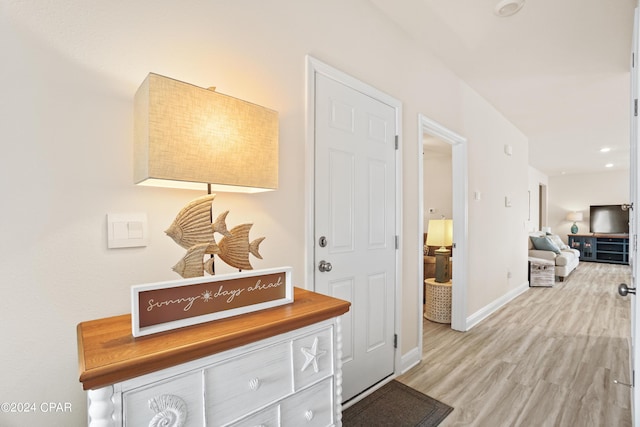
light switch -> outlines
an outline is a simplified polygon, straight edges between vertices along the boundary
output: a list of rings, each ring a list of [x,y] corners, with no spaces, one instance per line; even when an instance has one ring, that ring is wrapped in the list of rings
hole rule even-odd
[[[127,223],[128,227],[128,239],[142,239],[144,235],[143,230],[143,223],[139,221],[133,221]]]
[[[107,230],[108,248],[145,247],[148,243],[148,230],[147,217],[146,213],[130,213],[128,214],[107,214]]]
[[[126,222],[114,222],[112,223],[113,231],[113,240],[127,240],[129,237],[128,227],[128,223]]]

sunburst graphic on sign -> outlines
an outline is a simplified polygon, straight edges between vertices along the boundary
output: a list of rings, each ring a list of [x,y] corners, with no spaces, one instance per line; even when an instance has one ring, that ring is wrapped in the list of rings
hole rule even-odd
[[[213,298],[213,294],[211,291],[207,290],[201,294],[201,296],[204,302],[208,302],[209,301]]]

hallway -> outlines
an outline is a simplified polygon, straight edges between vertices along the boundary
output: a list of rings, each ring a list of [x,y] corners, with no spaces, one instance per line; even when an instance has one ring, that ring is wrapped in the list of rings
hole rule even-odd
[[[563,282],[556,282],[553,288],[532,288],[466,333],[455,332],[448,326],[424,320],[423,362],[397,379],[455,408],[440,426],[631,426],[630,393],[626,386],[613,384],[614,380],[629,384],[629,339],[630,335],[629,300],[616,294],[618,283],[630,283],[630,266],[584,262]]]

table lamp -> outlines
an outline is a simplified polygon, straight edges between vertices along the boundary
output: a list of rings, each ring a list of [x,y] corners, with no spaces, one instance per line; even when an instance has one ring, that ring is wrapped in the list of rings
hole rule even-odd
[[[442,219],[438,220],[429,220],[428,226],[427,241],[427,246],[440,246],[440,248],[435,251],[436,263],[435,282],[444,283],[449,281],[451,277],[449,257],[452,252],[445,247],[452,245],[453,224],[451,219]]]
[[[212,256],[216,255],[230,266],[243,270],[252,269],[249,259],[249,254],[262,258],[257,248],[264,237],[249,241],[249,230],[253,224],[242,224],[227,231],[226,222],[227,210],[213,219],[211,207],[214,196],[211,190],[250,193],[274,190],[278,188],[278,113],[270,109],[216,92],[214,88],[206,89],[156,74],[150,73],[136,92],[134,103],[134,182],[141,185],[179,188],[206,189],[208,195],[194,200],[184,207],[166,233],[178,244],[187,250],[186,254],[172,269],[185,278],[201,276],[205,273],[215,274]],[[215,241],[216,234],[224,237],[219,241]]]
[[[576,223],[583,220],[583,216],[582,212],[569,212],[567,215],[567,220],[573,222],[573,224],[571,227],[571,233],[575,235],[578,231],[578,227]]]

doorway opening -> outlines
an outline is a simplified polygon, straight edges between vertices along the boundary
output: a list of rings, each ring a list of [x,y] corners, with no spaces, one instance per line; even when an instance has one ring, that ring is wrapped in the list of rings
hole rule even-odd
[[[460,331],[467,331],[467,274],[468,268],[467,243],[468,227],[467,176],[467,142],[464,138],[420,113],[419,118],[418,140],[420,152],[422,152],[425,137],[429,140],[435,139],[450,146],[451,154],[451,216],[453,223],[452,279],[453,277],[452,294],[451,328]],[[424,159],[420,157],[418,166],[419,220],[418,228],[422,237],[424,235],[425,227],[425,219],[429,218],[429,212],[425,212],[424,191]],[[423,310],[424,289],[420,282],[418,307],[420,311],[419,322],[419,348],[422,348]],[[424,259],[423,255],[424,247],[422,243],[418,251],[420,272],[417,277],[423,277]]]
[[[542,230],[543,228],[547,226],[547,186],[539,183],[538,204],[539,208],[538,217],[538,230]]]

